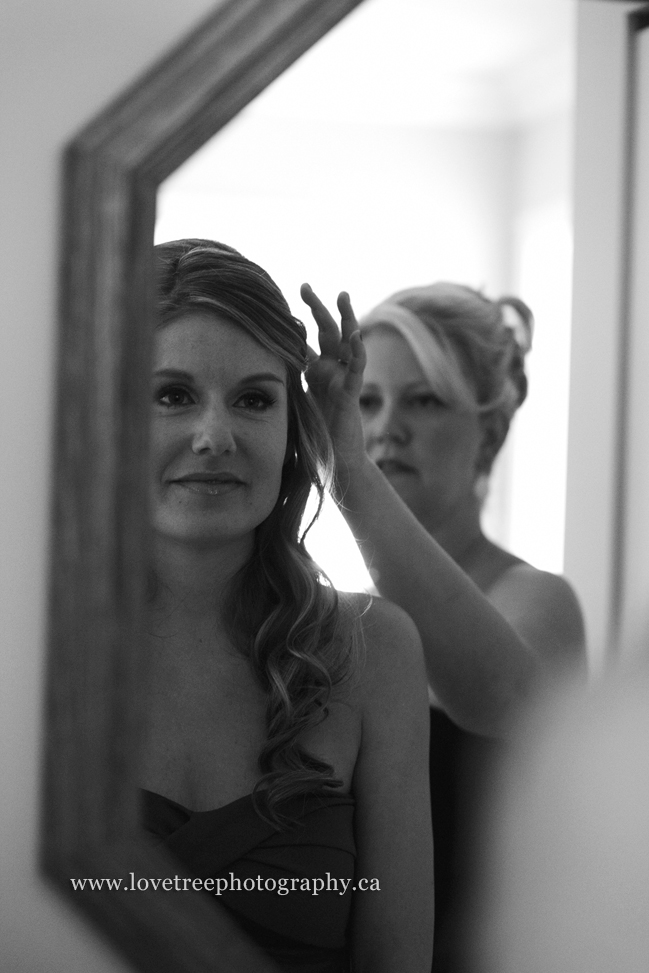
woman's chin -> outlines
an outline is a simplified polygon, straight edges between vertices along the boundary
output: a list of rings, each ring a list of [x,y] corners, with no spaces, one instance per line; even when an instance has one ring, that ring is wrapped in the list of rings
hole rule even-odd
[[[235,523],[207,524],[203,521],[198,523],[189,522],[154,525],[154,532],[157,538],[162,541],[197,549],[217,549],[223,547],[228,548],[235,544],[253,545],[256,528],[248,525],[238,527]]]

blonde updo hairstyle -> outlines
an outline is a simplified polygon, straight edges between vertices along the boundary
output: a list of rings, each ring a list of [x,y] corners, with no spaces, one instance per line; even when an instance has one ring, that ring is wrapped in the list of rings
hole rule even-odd
[[[360,319],[360,329],[365,336],[378,328],[393,329],[406,340],[433,391],[447,407],[479,414],[483,430],[483,438],[476,475],[487,475],[506,437],[512,417],[527,396],[527,379],[524,366],[525,356],[532,344],[533,316],[526,304],[518,298],[508,295],[493,301],[472,288],[454,283],[440,282],[397,292]]]

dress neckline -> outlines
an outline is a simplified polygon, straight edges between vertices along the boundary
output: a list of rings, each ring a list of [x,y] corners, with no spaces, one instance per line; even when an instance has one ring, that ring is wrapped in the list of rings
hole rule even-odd
[[[251,792],[217,807],[201,811],[192,810],[185,805],[157,792],[144,788],[140,788],[142,793],[177,808],[190,816],[214,814],[241,803],[252,802],[253,798],[253,793]],[[315,797],[322,799],[334,798],[341,799],[354,800],[353,796],[348,792],[342,793],[338,791],[330,790],[332,791],[313,792],[302,794],[298,794],[288,800],[305,799]]]
[[[179,809],[190,815],[195,815],[208,814],[223,810],[241,802],[252,800],[252,792],[251,792],[217,807],[201,811],[194,810],[166,796],[154,791],[145,788],[141,788],[142,793],[149,795],[154,799],[162,801]]]

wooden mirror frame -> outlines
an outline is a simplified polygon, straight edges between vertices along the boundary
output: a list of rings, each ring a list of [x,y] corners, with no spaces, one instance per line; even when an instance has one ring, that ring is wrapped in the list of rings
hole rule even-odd
[[[138,689],[146,669],[142,638],[148,567],[148,516],[145,496],[151,338],[155,320],[152,269],[156,192],[159,184],[362,0],[221,0],[213,14],[74,139],[65,152],[60,277],[60,322],[51,550],[51,574],[41,859],[46,877],[109,936],[135,968],[152,973],[274,969],[235,927],[231,919],[203,896],[144,891],[124,898],[121,890],[73,891],[70,878],[161,877],[176,871],[170,860],[138,841],[137,743],[139,726]]]

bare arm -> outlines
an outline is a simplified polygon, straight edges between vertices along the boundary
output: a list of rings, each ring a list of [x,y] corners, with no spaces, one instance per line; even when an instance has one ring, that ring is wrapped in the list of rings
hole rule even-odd
[[[366,645],[366,661],[359,688],[362,716],[362,740],[352,782],[356,803],[357,865],[352,917],[353,966],[355,973],[430,973],[433,935],[433,852],[428,769],[429,725],[425,670],[419,637],[411,620],[392,604],[377,600],[362,620]],[[370,880],[363,891],[360,886],[360,879]]]
[[[465,729],[487,736],[504,734],[517,706],[526,699],[540,673],[540,659],[468,577],[422,527],[374,464],[366,459],[364,465],[350,476],[341,509],[354,534],[379,591],[406,611],[416,623],[424,648],[429,681],[440,703],[453,720]]]
[[[504,736],[520,705],[524,703],[556,654],[551,634],[547,630],[564,597],[557,592],[538,591],[541,604],[532,612],[518,616],[506,591],[488,599],[424,529],[374,464],[366,457],[358,405],[365,355],[348,297],[342,294],[339,302],[342,324],[342,335],[330,314],[309,288],[303,288],[303,297],[310,306],[320,329],[321,356],[310,365],[308,383],[324,414],[335,445],[337,464],[337,494],[342,510],[381,593],[405,610],[415,622],[423,643],[429,680],[437,699],[455,722],[466,729],[487,736]],[[583,639],[570,624],[568,640],[580,642],[583,652]],[[544,650],[552,642],[552,652]]]

